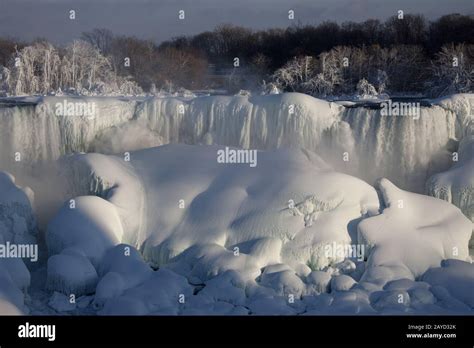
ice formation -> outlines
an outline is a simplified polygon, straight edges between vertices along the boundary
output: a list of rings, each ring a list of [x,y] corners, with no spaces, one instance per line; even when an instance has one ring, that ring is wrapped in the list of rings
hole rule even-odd
[[[349,107],[296,93],[285,93],[265,96],[233,96],[126,98],[88,97],[45,97],[32,101],[27,105],[0,108],[1,134],[3,149],[0,153],[0,163],[11,161],[13,154],[19,152],[30,163],[40,160],[55,159],[67,153],[82,151],[100,151],[106,153],[120,153],[163,143],[215,144],[265,150],[291,146],[316,152],[338,170],[355,175],[371,183],[379,177],[387,177],[402,188],[423,192],[426,178],[451,167],[451,144],[461,140],[466,133],[467,121],[467,112],[471,112],[472,94],[464,94],[433,101],[431,106],[421,106],[419,119],[404,116],[390,117],[382,116],[379,108],[353,105]],[[65,98],[73,102],[95,103],[96,117],[56,115],[56,105],[63,103]],[[14,134],[24,134],[20,139]]]
[[[0,244],[4,245],[8,242],[16,244],[27,244],[36,243],[37,232],[35,220],[32,207],[33,201],[33,192],[27,187],[23,188],[16,185],[14,177],[8,173],[0,172]],[[30,284],[30,272],[21,258],[0,258],[0,314],[12,315],[25,313],[29,312],[27,308],[24,304],[25,294]],[[27,262],[30,267],[32,267],[31,262]]]
[[[463,135],[460,140],[458,152],[452,153],[454,164],[448,171],[436,174],[427,181],[427,190],[430,195],[448,201],[459,207],[467,217],[474,221],[474,96],[470,95],[457,95],[452,97],[442,99],[438,102],[448,110],[452,110],[459,116],[460,122],[463,126]]]
[[[379,109],[354,105],[346,107],[300,94],[290,93],[266,96],[131,98],[87,98],[96,105],[95,117],[56,115],[54,106],[69,97],[43,97],[29,105],[0,107],[1,165],[17,173],[29,166],[34,173],[36,162],[55,160],[65,181],[63,204],[49,222],[45,237],[49,256],[45,268],[50,308],[57,312],[94,313],[105,315],[182,314],[258,315],[411,313],[422,314],[472,314],[474,302],[471,289],[474,276],[468,246],[472,233],[473,140],[472,127],[472,95],[459,95],[430,102],[434,105],[421,107],[419,120],[408,117],[381,117]],[[0,173],[0,240],[37,241],[31,190],[18,187],[11,175]],[[23,293],[30,285],[30,271],[21,260],[0,259],[0,313],[28,313]],[[258,150],[258,165],[217,163],[217,151],[227,146]],[[326,252],[362,244],[362,257]],[[80,300],[74,305],[66,301],[72,293]],[[406,191],[423,192],[425,185],[430,197]],[[453,152],[459,152],[459,160],[453,164]],[[17,164],[14,159],[18,154],[23,159]],[[87,153],[95,150],[106,154]]]

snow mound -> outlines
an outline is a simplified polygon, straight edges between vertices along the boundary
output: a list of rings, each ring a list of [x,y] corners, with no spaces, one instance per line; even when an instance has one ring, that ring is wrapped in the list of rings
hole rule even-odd
[[[115,273],[120,275],[125,285],[124,289],[134,287],[139,285],[149,278],[151,276],[152,270],[143,260],[141,256],[136,249],[131,246],[124,244],[120,244],[109,250],[103,258],[99,267],[99,275],[105,275],[111,273]]]
[[[54,255],[49,258],[47,264],[47,274],[46,289],[53,291],[62,293],[68,296],[72,294],[76,297],[93,293],[98,281],[97,273],[94,267],[86,256],[81,252],[73,248],[63,249],[61,254]]]
[[[258,164],[254,169],[247,164],[224,164],[216,162],[217,152],[223,148],[216,146],[168,145],[130,153],[130,163],[120,158],[94,154],[69,157],[72,168],[76,168],[74,163],[86,163],[85,170],[75,170],[76,182],[90,182],[91,175],[98,178],[92,182],[108,183],[109,191],[100,189],[101,195],[114,205],[124,221],[123,207],[130,207],[129,221],[143,221],[140,234],[123,222],[124,236],[133,241],[132,245],[143,251],[144,258],[156,267],[163,265],[197,244],[202,245],[188,252],[186,258],[193,267],[192,276],[204,282],[211,275],[236,267],[246,269],[249,277],[259,276],[257,270],[269,264],[282,261],[291,265],[308,264],[316,268],[326,266],[330,263],[343,261],[338,255],[325,257],[323,246],[334,242],[348,244],[356,233],[355,222],[370,211],[378,211],[378,198],[374,189],[360,180],[331,170],[314,154],[298,150],[281,150],[269,152],[258,152]],[[135,199],[144,196],[146,201],[144,210],[130,204],[130,198]],[[296,208],[312,216],[310,226],[304,217],[294,213],[293,202]],[[147,214],[141,219],[140,213]],[[237,252],[241,258],[233,256]]]
[[[346,291],[351,289],[356,283],[354,279],[346,275],[337,275],[331,279],[330,288],[331,286],[331,291]]]
[[[306,289],[308,295],[318,295],[322,293],[326,293],[330,290],[331,276],[329,273],[321,271],[313,271],[308,275],[306,280],[307,284],[307,291]]]
[[[107,315],[113,315],[158,314],[176,315],[183,306],[181,299],[185,300],[192,296],[193,290],[185,278],[169,270],[161,269],[152,274],[148,280],[138,286],[124,291],[122,295],[118,297],[110,299],[105,302],[104,309],[98,314]]]
[[[381,179],[378,184],[385,207],[380,215],[364,219],[358,226],[359,242],[368,246],[371,250],[366,271],[362,277],[362,281],[368,281],[382,286],[390,280],[406,278],[413,280],[420,276],[430,268],[439,266],[442,260],[452,258],[462,260],[469,260],[469,252],[468,245],[472,232],[472,223],[463,215],[459,209],[444,201],[434,198],[404,191],[398,188],[386,179]]]
[[[83,252],[93,265],[97,267],[108,249],[119,243],[122,239],[123,233],[123,228],[121,222],[114,205],[99,197],[93,196],[82,196],[65,203],[58,213],[49,224],[46,236],[46,241],[48,249],[50,255],[60,254],[64,249],[72,247]]]
[[[77,154],[65,157],[62,161],[62,176],[69,179],[68,190],[70,197],[83,196],[89,196],[89,195],[101,197],[114,205],[110,212],[113,216],[118,215],[122,226],[124,235],[119,237],[119,241],[130,244],[134,246],[138,246],[138,242],[143,238],[144,216],[146,214],[145,197],[144,189],[140,179],[127,161],[125,157],[110,156],[99,154]]]

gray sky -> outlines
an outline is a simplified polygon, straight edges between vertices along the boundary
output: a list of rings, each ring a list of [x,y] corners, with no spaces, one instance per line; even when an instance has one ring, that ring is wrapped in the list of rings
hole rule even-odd
[[[442,15],[452,13],[474,14],[474,0],[468,0],[0,0],[0,36],[9,36],[26,40],[43,37],[56,43],[64,43],[79,37],[81,32],[88,31],[94,28],[107,28],[118,34],[134,35],[140,38],[151,39],[158,42],[180,35],[189,35],[209,30],[222,23],[230,23],[257,29],[276,27],[286,27],[294,22],[287,19],[288,9],[293,9],[297,20],[305,24],[316,24],[328,19],[340,22],[349,20],[358,22],[370,18],[384,19],[394,14],[400,9],[408,13],[419,13],[430,19],[437,18]],[[178,13],[180,9],[185,10],[186,17],[184,21],[178,20]],[[68,12],[73,8],[76,12],[76,20],[70,20]]]

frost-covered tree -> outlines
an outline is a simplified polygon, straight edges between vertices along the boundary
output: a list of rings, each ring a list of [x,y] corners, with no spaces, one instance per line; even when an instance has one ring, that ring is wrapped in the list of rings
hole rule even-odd
[[[84,89],[91,91],[98,85],[104,83],[111,82],[112,69],[109,60],[100,53],[99,49],[84,41],[76,40],[74,42],[67,46],[65,55],[62,64],[63,85],[72,87],[77,91]]]
[[[37,42],[30,46],[26,46],[12,56],[8,67],[9,73],[9,92],[16,95],[33,94],[43,94],[47,93],[53,89],[59,87],[59,77],[60,59],[57,51],[50,43],[44,42]]]
[[[14,95],[27,95],[55,93],[60,90],[71,91],[81,94],[138,94],[143,91],[129,78],[118,76],[112,68],[109,59],[103,56],[96,47],[84,41],[75,41],[67,46],[62,57],[54,46],[47,42],[37,42],[18,51],[11,57],[8,67],[4,69],[4,74],[9,77],[3,80],[3,84],[7,86],[7,93]]]
[[[311,63],[313,57],[295,57],[272,75],[272,79],[277,87],[284,90],[295,91],[301,91],[302,85],[310,79],[312,74],[313,66]]]
[[[472,92],[474,85],[474,45],[465,45],[461,44],[457,45],[451,44],[452,45],[443,46],[432,63],[431,70],[434,78],[428,83],[428,87],[432,96],[438,96],[456,93]]]
[[[9,90],[10,72],[11,71],[7,68],[2,66],[0,66],[0,96],[6,96]]]
[[[366,98],[370,98],[375,96],[378,94],[376,88],[365,79],[361,79],[357,85],[357,93],[359,97],[360,98],[364,99]]]

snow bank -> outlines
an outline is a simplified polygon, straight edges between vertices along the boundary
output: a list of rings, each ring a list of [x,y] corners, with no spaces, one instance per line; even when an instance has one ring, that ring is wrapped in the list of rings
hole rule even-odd
[[[386,179],[381,179],[378,184],[385,207],[380,215],[364,219],[358,226],[359,242],[369,246],[371,250],[366,270],[361,281],[367,281],[382,286],[390,280],[405,278],[414,279],[419,277],[431,267],[438,267],[442,260],[449,259],[469,260],[469,252],[468,245],[472,232],[472,223],[463,215],[459,209],[448,203],[438,199],[405,191],[399,189]]]

